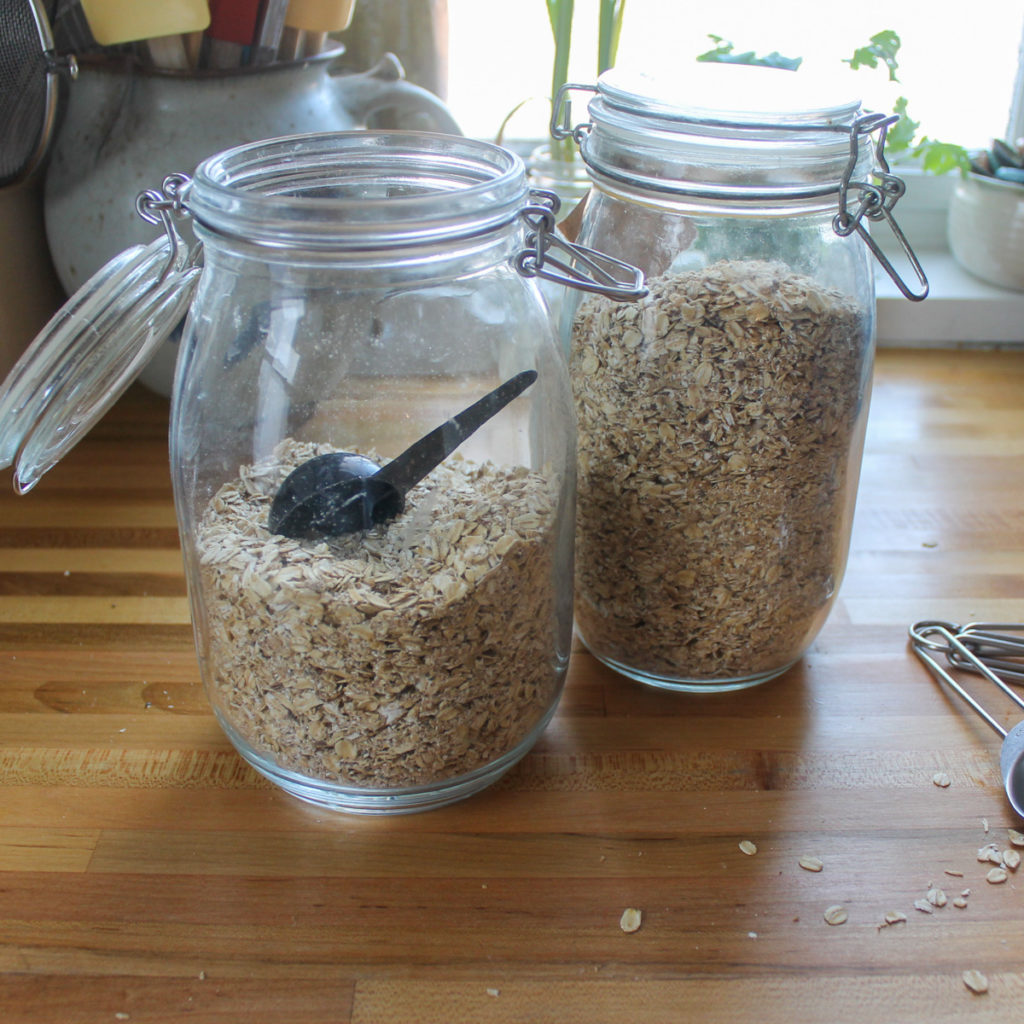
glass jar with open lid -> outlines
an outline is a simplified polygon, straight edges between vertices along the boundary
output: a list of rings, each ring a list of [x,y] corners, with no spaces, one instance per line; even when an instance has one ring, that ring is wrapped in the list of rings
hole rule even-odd
[[[220,153],[140,199],[141,212],[168,227],[167,238],[112,262],[58,317],[13,372],[0,398],[0,451],[17,460],[16,485],[27,490],[76,438],[189,306],[175,378],[170,431],[171,470],[201,674],[217,719],[244,758],[287,791],[323,806],[369,814],[431,808],[474,793],[499,777],[530,749],[556,708],[569,657],[575,468],[574,418],[566,362],[533,276],[548,274],[622,295],[644,290],[636,270],[603,259],[601,282],[581,278],[550,252],[554,198],[528,189],[521,160],[501,148],[463,138],[402,132],[343,132],[263,141]],[[199,247],[186,253],[173,227],[177,216],[190,216]]]
[[[669,81],[612,69],[597,80],[585,122],[573,126],[567,98],[581,86],[568,86],[558,98],[551,125],[556,137],[574,136],[593,182],[577,241],[613,251],[645,270],[651,291],[639,304],[601,297],[578,298],[565,319],[579,431],[576,623],[591,653],[629,677],[669,689],[704,691],[746,687],[781,674],[800,657],[823,624],[840,584],[846,560],[868,405],[875,331],[872,253],[896,276],[905,296],[923,299],[928,283],[891,213],[904,183],[889,171],[883,155],[885,132],[895,118],[863,113],[858,100],[827,93],[812,77],[776,69],[698,64],[691,73]],[[904,283],[866,226],[886,223],[918,281],[916,292]]]

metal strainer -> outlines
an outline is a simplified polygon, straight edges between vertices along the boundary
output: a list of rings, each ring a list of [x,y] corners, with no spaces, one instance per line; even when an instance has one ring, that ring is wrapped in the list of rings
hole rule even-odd
[[[5,0],[0,6],[0,187],[13,185],[27,178],[42,160],[52,134],[57,111],[59,75],[68,72],[73,78],[78,69],[74,57],[57,57],[50,26],[42,0]]]

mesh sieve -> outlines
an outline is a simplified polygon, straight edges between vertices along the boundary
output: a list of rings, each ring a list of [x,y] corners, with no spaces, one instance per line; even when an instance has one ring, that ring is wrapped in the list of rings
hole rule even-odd
[[[39,164],[45,154],[56,116],[58,93],[58,71],[65,70],[75,73],[74,58],[62,59],[55,56],[49,22],[41,0],[1,0],[0,5],[0,187],[15,184],[27,178]]]

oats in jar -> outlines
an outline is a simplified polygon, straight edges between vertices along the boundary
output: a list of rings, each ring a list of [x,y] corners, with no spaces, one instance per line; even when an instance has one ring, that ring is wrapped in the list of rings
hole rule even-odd
[[[553,606],[557,503],[550,480],[523,467],[476,465],[454,455],[433,472],[429,492],[424,484],[408,492],[406,513],[385,527],[325,540],[305,541],[270,533],[265,523],[274,492],[292,468],[328,448],[288,440],[264,463],[245,467],[211,499],[198,534],[201,592],[210,625],[199,646],[210,667],[212,703],[246,744],[278,766],[317,779],[361,787],[398,788],[459,776],[488,764],[517,746],[552,707],[565,665],[554,665],[558,612]]]
[[[653,279],[647,299],[633,304],[593,296],[582,303],[574,320],[571,362],[579,432],[576,615],[581,634],[594,653],[628,669],[667,679],[726,680],[780,671],[798,658],[826,617],[844,568],[868,392],[870,324],[853,300],[777,262],[733,260]]]

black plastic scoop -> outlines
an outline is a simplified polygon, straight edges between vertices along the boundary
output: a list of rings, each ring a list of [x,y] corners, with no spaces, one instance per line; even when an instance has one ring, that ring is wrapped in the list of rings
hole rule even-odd
[[[284,480],[273,501],[267,525],[271,532],[298,539],[316,539],[365,530],[394,518],[404,510],[406,493],[459,447],[461,443],[531,385],[537,378],[536,370],[528,370],[517,375],[420,439],[383,468],[368,458],[348,452],[333,452],[318,456],[300,465]]]

